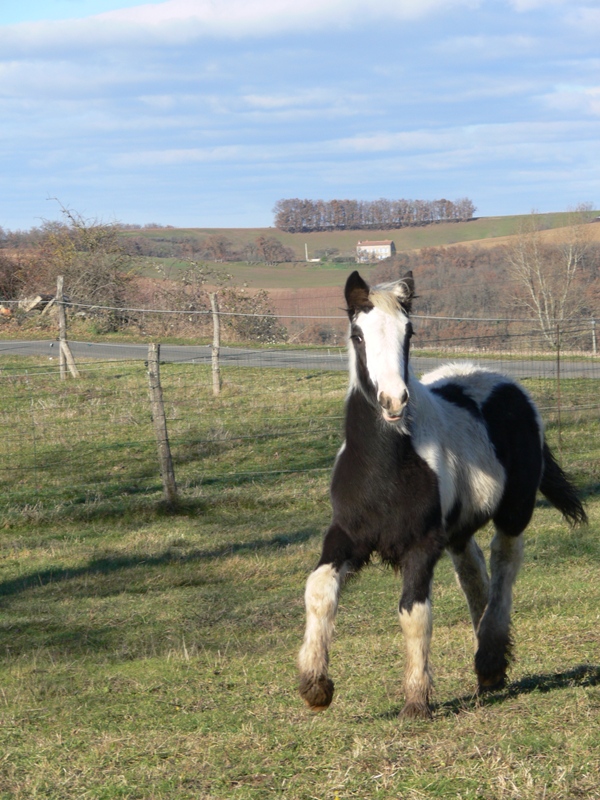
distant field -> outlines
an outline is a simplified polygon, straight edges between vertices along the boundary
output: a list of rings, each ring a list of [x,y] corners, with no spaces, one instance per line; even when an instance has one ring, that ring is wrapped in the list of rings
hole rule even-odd
[[[321,264],[301,262],[285,263],[274,266],[267,266],[263,264],[249,264],[242,262],[234,262],[222,263],[208,262],[213,270],[231,275],[233,285],[240,286],[245,284],[254,289],[284,290],[309,289],[317,290],[328,287],[341,287],[349,270],[349,264],[355,263],[350,261],[340,264],[325,263]],[[160,259],[161,266],[167,264],[171,270],[171,276],[175,278],[190,266],[186,263],[175,259]],[[155,258],[146,258],[139,274],[149,278],[157,278],[159,274],[153,265],[159,260]],[[367,278],[372,271],[372,267],[361,267],[361,271]]]
[[[250,288],[284,289],[314,288],[339,286],[348,270],[348,265],[353,263],[357,241],[367,239],[392,239],[398,252],[423,248],[468,244],[491,246],[504,243],[505,238],[517,234],[531,215],[510,216],[478,218],[468,222],[436,224],[422,227],[401,229],[336,231],[304,233],[286,233],[275,228],[216,229],[212,228],[160,229],[123,232],[125,237],[143,236],[157,239],[172,238],[201,240],[210,235],[221,234],[227,237],[235,248],[239,248],[261,236],[274,236],[293,251],[298,261],[292,264],[287,263],[272,267],[260,264],[234,263],[211,263],[215,269],[231,274],[236,284],[246,283]],[[336,248],[340,257],[347,256],[347,263],[305,263],[305,244],[308,248],[309,257],[322,250]],[[573,216],[565,212],[542,215],[547,235],[552,238],[552,232],[567,227]],[[171,268],[174,278],[187,265],[176,259],[160,259],[160,263]],[[153,266],[159,259],[146,258],[141,273],[148,277],[159,277]],[[592,226],[593,239],[600,240],[600,223]],[[362,266],[362,270],[368,278],[370,269]]]

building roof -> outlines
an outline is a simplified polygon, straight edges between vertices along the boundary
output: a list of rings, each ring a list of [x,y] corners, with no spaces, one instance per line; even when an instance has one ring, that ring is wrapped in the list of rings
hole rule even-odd
[[[392,240],[382,240],[378,241],[359,241],[357,246],[388,246],[394,243]]]

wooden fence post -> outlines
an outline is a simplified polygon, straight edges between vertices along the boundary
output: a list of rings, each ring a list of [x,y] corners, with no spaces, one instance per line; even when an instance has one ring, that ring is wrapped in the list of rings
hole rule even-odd
[[[212,312],[213,324],[212,366],[212,373],[213,393],[216,397],[220,394],[221,386],[221,381],[219,360],[220,344],[220,322],[218,302],[216,293],[210,293],[209,295]]]
[[[152,414],[157,442],[160,471],[163,484],[164,496],[168,503],[175,504],[178,498],[172,459],[168,437],[160,377],[159,365],[160,345],[150,343],[148,353],[148,367],[149,385]]]
[[[64,300],[64,280],[63,276],[57,276],[57,282],[56,297],[55,299],[58,311],[59,327],[59,359],[60,377],[64,380],[67,376],[66,371],[67,365],[73,377],[78,379],[79,375],[67,338],[67,331],[66,316]]]
[[[561,329],[560,324],[556,324],[556,355],[556,374],[557,378],[556,382],[557,388],[557,417],[558,439],[558,445],[561,466],[563,457],[562,448],[562,424],[561,413],[562,409],[561,388]]]

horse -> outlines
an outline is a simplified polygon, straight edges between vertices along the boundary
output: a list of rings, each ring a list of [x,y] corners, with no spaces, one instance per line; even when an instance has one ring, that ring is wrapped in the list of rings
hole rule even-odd
[[[503,688],[512,652],[510,625],[513,586],[523,557],[522,535],[532,517],[538,489],[571,525],[588,522],[582,502],[546,443],[541,417],[527,391],[510,377],[469,363],[450,363],[417,379],[410,366],[409,353],[413,329],[410,314],[415,288],[412,271],[398,280],[370,288],[356,270],[346,280],[345,295],[349,320],[349,387],[345,403],[345,439],[334,461],[330,492],[333,519],[324,536],[320,559],[305,584],[306,628],[298,659],[300,695],[313,712],[325,709],[331,704],[335,686],[328,673],[329,652],[341,588],[348,575],[358,573],[375,552],[403,576],[398,616],[406,647],[404,686],[405,703],[401,714],[409,718],[430,718],[432,682],[428,657],[432,633],[431,588],[435,565],[445,549],[449,552],[460,586],[466,597],[475,636],[475,667],[478,693]],[[489,577],[485,558],[473,535],[491,519],[494,525]]]

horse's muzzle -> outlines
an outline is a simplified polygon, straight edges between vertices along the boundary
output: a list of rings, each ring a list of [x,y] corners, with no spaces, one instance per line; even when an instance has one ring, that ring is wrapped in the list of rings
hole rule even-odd
[[[390,423],[396,423],[401,420],[409,399],[408,389],[404,389],[399,397],[392,397],[384,392],[380,392],[378,396],[378,401],[381,408],[384,420]]]

